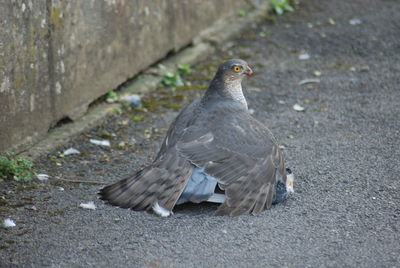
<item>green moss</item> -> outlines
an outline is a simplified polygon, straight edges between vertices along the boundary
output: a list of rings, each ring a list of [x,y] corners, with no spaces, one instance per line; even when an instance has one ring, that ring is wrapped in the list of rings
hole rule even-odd
[[[144,120],[144,117],[142,116],[134,116],[130,119],[135,122],[140,122]]]
[[[0,156],[0,179],[11,179],[17,181],[22,181],[26,182],[32,180],[32,171],[33,163],[25,158],[18,158],[12,153],[5,153]]]
[[[199,85],[200,84],[196,85],[188,85],[181,87],[180,86],[177,90],[179,91],[180,90],[203,90],[207,89],[208,86],[204,85]]]
[[[61,10],[62,9],[53,7],[50,14],[50,19],[49,19],[51,24],[56,27],[62,24],[62,20],[60,16],[61,12]]]

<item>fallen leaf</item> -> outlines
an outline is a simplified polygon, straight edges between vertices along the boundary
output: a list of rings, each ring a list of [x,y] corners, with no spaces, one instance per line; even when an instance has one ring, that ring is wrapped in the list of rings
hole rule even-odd
[[[126,143],[122,141],[123,142],[119,142],[117,146],[119,150],[120,149],[124,149],[127,145]]]
[[[101,163],[105,163],[110,161],[110,157],[106,155],[104,155],[100,160]]]

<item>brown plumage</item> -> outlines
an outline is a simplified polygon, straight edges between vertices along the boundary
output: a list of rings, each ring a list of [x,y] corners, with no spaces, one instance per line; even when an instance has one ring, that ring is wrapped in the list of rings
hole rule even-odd
[[[195,101],[182,110],[170,127],[160,150],[154,162],[134,175],[104,188],[100,192],[101,198],[114,205],[135,210],[153,210],[161,216],[169,216],[190,178],[194,167],[203,168],[205,173],[215,178],[218,182],[219,187],[225,191],[226,198],[224,203],[219,207],[215,214],[235,216],[246,214],[256,215],[269,208],[274,200],[276,185],[278,181],[286,184],[287,177],[282,154],[271,132],[265,126],[250,115],[247,108],[247,103],[242,93],[241,82],[244,77],[252,73],[246,62],[241,60],[230,60],[221,65],[209,88],[201,99]]]

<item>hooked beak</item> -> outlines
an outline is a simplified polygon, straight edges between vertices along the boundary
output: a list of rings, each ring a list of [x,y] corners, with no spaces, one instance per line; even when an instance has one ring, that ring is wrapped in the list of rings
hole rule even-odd
[[[245,75],[250,76],[254,75],[253,74],[253,73],[252,69],[248,66],[245,72],[244,71]]]

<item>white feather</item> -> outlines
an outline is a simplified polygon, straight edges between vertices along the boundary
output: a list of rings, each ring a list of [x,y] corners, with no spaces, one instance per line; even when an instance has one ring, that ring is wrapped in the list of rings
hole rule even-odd
[[[5,228],[14,227],[17,225],[15,223],[12,219],[8,218],[3,221],[3,225]]]
[[[93,201],[90,201],[86,203],[82,203],[78,206],[82,208],[95,210],[96,208],[96,206]]]
[[[294,174],[287,174],[286,189],[287,192],[290,193],[294,193]]]
[[[49,179],[49,175],[47,174],[37,174],[36,176],[38,180],[42,181],[47,180]]]
[[[63,152],[63,154],[67,156],[67,155],[76,154],[80,154],[80,151],[76,149],[71,147],[71,148],[68,149]]]
[[[110,141],[108,140],[102,140],[90,139],[90,143],[102,146],[110,147]]]
[[[158,204],[158,201],[157,201],[153,204],[152,208],[155,214],[157,214],[159,216],[163,217],[167,217],[173,215],[173,212],[166,209]]]

